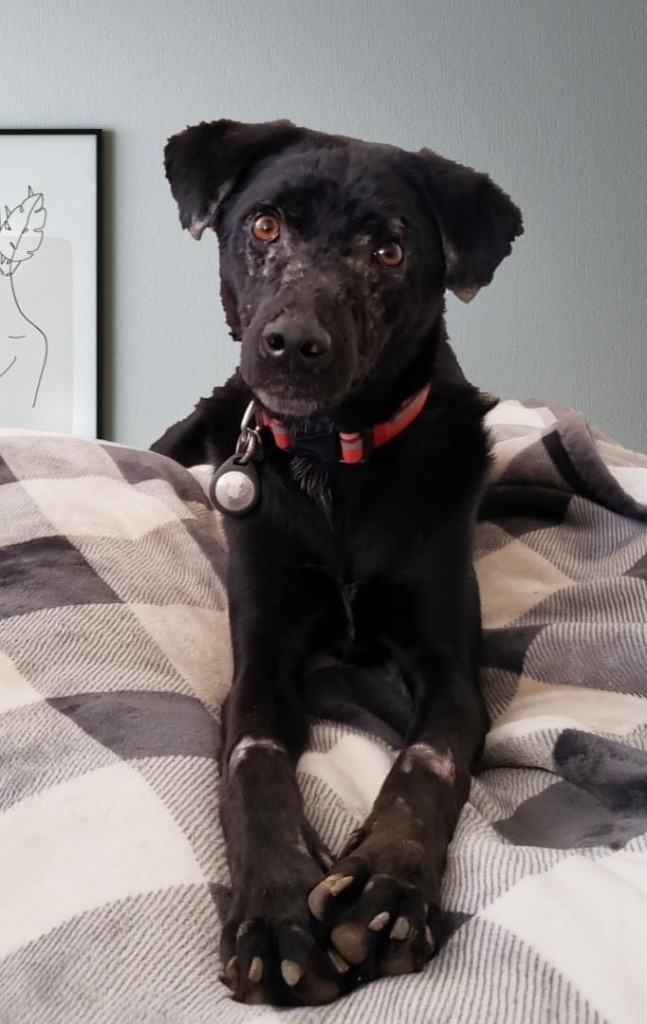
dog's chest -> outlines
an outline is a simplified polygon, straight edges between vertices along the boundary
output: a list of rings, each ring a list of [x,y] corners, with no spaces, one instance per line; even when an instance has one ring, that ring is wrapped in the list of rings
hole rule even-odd
[[[433,521],[438,518],[431,510],[431,504],[438,510],[438,501],[431,492],[440,485],[428,465],[408,466],[405,472],[397,472],[392,466],[387,473],[369,464],[350,466],[327,463],[308,453],[295,453],[290,459],[290,475],[309,511],[305,517],[306,531],[304,538],[320,556],[327,550],[329,567],[338,576],[354,584],[384,574],[395,574],[433,540]]]

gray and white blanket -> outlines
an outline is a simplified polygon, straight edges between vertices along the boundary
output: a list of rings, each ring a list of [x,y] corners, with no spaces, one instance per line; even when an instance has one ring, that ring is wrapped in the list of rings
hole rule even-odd
[[[326,1008],[284,1011],[233,1004],[218,980],[218,915],[227,897],[227,872],[217,814],[218,711],[230,677],[222,534],[206,495],[207,469],[187,471],[156,454],[63,436],[0,431],[0,1024],[230,1024],[287,1019],[295,1024],[382,1022],[386,1024],[645,1024],[647,849],[647,461],[593,434],[579,415],[547,403],[504,402],[489,415],[496,455],[475,551],[486,629],[482,680],[493,720],[484,757],[452,843],[443,894],[451,938],[422,974],[377,982]],[[387,743],[363,729],[318,722],[298,769],[308,814],[334,851],[366,813],[395,755]]]

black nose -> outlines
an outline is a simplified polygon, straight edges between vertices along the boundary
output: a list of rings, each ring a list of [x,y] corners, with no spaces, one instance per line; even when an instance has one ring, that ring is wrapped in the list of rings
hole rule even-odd
[[[283,315],[265,326],[260,337],[260,350],[261,354],[277,363],[294,360],[303,365],[319,363],[331,351],[331,336],[316,322]]]

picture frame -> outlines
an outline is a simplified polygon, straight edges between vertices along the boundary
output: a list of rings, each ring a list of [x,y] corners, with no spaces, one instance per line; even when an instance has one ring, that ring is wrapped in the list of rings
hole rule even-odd
[[[102,130],[97,128],[59,129],[0,129],[0,428],[35,429],[97,438],[100,424],[101,225],[101,176]]]

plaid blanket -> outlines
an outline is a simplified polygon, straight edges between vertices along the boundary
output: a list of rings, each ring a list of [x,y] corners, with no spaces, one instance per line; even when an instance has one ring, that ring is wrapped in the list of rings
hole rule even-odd
[[[295,1024],[382,1022],[404,1024],[644,1024],[647,917],[647,461],[593,434],[580,415],[547,403],[504,402],[489,415],[496,452],[490,487],[477,533],[476,568],[482,592],[485,627],[483,683],[493,720],[481,766],[452,843],[443,894],[451,935],[445,947],[420,975],[379,981],[326,1008],[283,1011],[233,1004],[218,980],[217,937],[228,881],[217,811],[218,710],[231,676],[223,579],[225,551],[218,521],[208,504],[206,467],[189,472],[157,454],[61,436],[0,430],[0,1023],[5,1024],[217,1024],[288,1019]],[[298,770],[308,814],[334,851],[367,812],[394,757],[392,748],[358,721],[354,727],[318,722]]]

